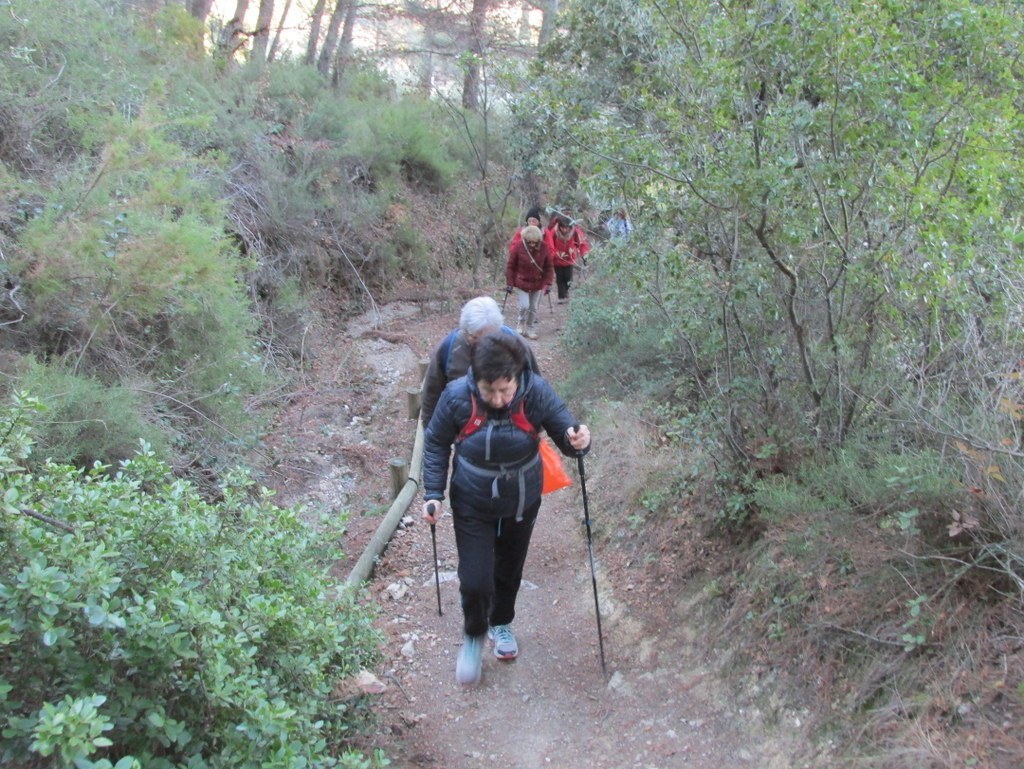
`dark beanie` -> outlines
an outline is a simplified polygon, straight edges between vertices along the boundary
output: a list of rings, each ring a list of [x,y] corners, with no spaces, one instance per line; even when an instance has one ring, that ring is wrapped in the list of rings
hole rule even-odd
[[[528,210],[524,218],[524,222],[531,218],[535,218],[539,221],[543,221],[542,213],[542,209],[538,206],[534,206]]]

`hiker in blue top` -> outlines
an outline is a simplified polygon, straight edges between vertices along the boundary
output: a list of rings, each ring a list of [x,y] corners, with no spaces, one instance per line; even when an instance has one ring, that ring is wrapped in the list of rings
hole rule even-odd
[[[537,362],[527,343],[512,329],[504,325],[503,315],[496,301],[488,296],[480,296],[470,300],[463,306],[460,317],[459,327],[448,334],[432,354],[425,377],[422,395],[420,416],[424,427],[428,425],[436,404],[447,383],[464,375],[469,367],[471,350],[476,341],[489,333],[500,331],[515,336],[526,349],[528,364],[533,371],[539,373]]]
[[[526,365],[525,347],[512,335],[497,333],[484,336],[472,349],[472,364],[468,374],[446,386],[425,433],[423,477],[424,501],[422,517],[432,525],[441,517],[451,461],[450,492],[453,524],[459,560],[458,571],[463,618],[464,642],[455,668],[458,683],[471,686],[479,681],[484,636],[491,636],[494,656],[505,661],[518,657],[518,643],[510,627],[515,615],[515,605],[531,536],[541,502],[542,468],[538,452],[538,431],[543,429],[565,456],[575,456],[590,449],[590,431],[585,425],[579,425],[562,400],[545,380]]]
[[[624,242],[629,239],[633,231],[633,226],[626,210],[623,206],[614,211],[613,215],[606,221],[605,226],[609,234],[610,240]]]

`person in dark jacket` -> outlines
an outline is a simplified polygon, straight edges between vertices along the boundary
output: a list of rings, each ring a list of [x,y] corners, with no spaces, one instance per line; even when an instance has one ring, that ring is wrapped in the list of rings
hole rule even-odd
[[[544,429],[565,456],[590,450],[590,429],[578,424],[563,401],[543,378],[528,368],[523,346],[508,334],[485,335],[472,350],[472,365],[467,375],[447,385],[425,432],[423,476],[424,502],[422,517],[432,525],[441,517],[451,461],[450,498],[457,550],[464,637],[455,672],[458,683],[471,686],[479,681],[485,634],[493,641],[493,654],[500,659],[515,659],[519,647],[511,628],[524,564],[541,501],[542,465],[539,458],[537,430]]]
[[[524,218],[524,225],[517,230],[508,244],[509,251],[522,240],[522,233],[528,226],[534,226],[543,231],[542,217],[543,213],[539,206],[534,206],[528,210]]]
[[[490,333],[501,331],[516,337],[526,349],[528,366],[535,372],[539,374],[539,367],[533,352],[525,340],[504,324],[503,315],[496,301],[490,295],[470,299],[462,308],[458,327],[446,336],[435,349],[428,364],[422,391],[420,416],[424,428],[428,425],[436,405],[447,383],[464,375],[469,367],[472,348],[477,340]]]
[[[506,266],[506,285],[517,289],[519,309],[517,331],[530,339],[537,339],[538,309],[542,293],[549,289],[554,279],[554,265],[551,253],[543,239],[541,230],[533,225],[523,228],[519,242],[513,240],[509,245]]]

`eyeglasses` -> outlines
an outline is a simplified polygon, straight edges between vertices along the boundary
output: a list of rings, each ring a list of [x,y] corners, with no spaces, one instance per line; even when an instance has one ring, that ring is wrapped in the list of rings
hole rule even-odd
[[[529,240],[525,241],[528,246],[538,246],[540,241],[536,240]]]

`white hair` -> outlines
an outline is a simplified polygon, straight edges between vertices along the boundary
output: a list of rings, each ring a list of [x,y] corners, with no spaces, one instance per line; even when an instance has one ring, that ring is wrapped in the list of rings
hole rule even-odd
[[[498,330],[504,323],[503,315],[496,301],[491,296],[481,296],[469,300],[463,307],[461,311],[459,328],[467,334],[478,334],[485,330]]]

